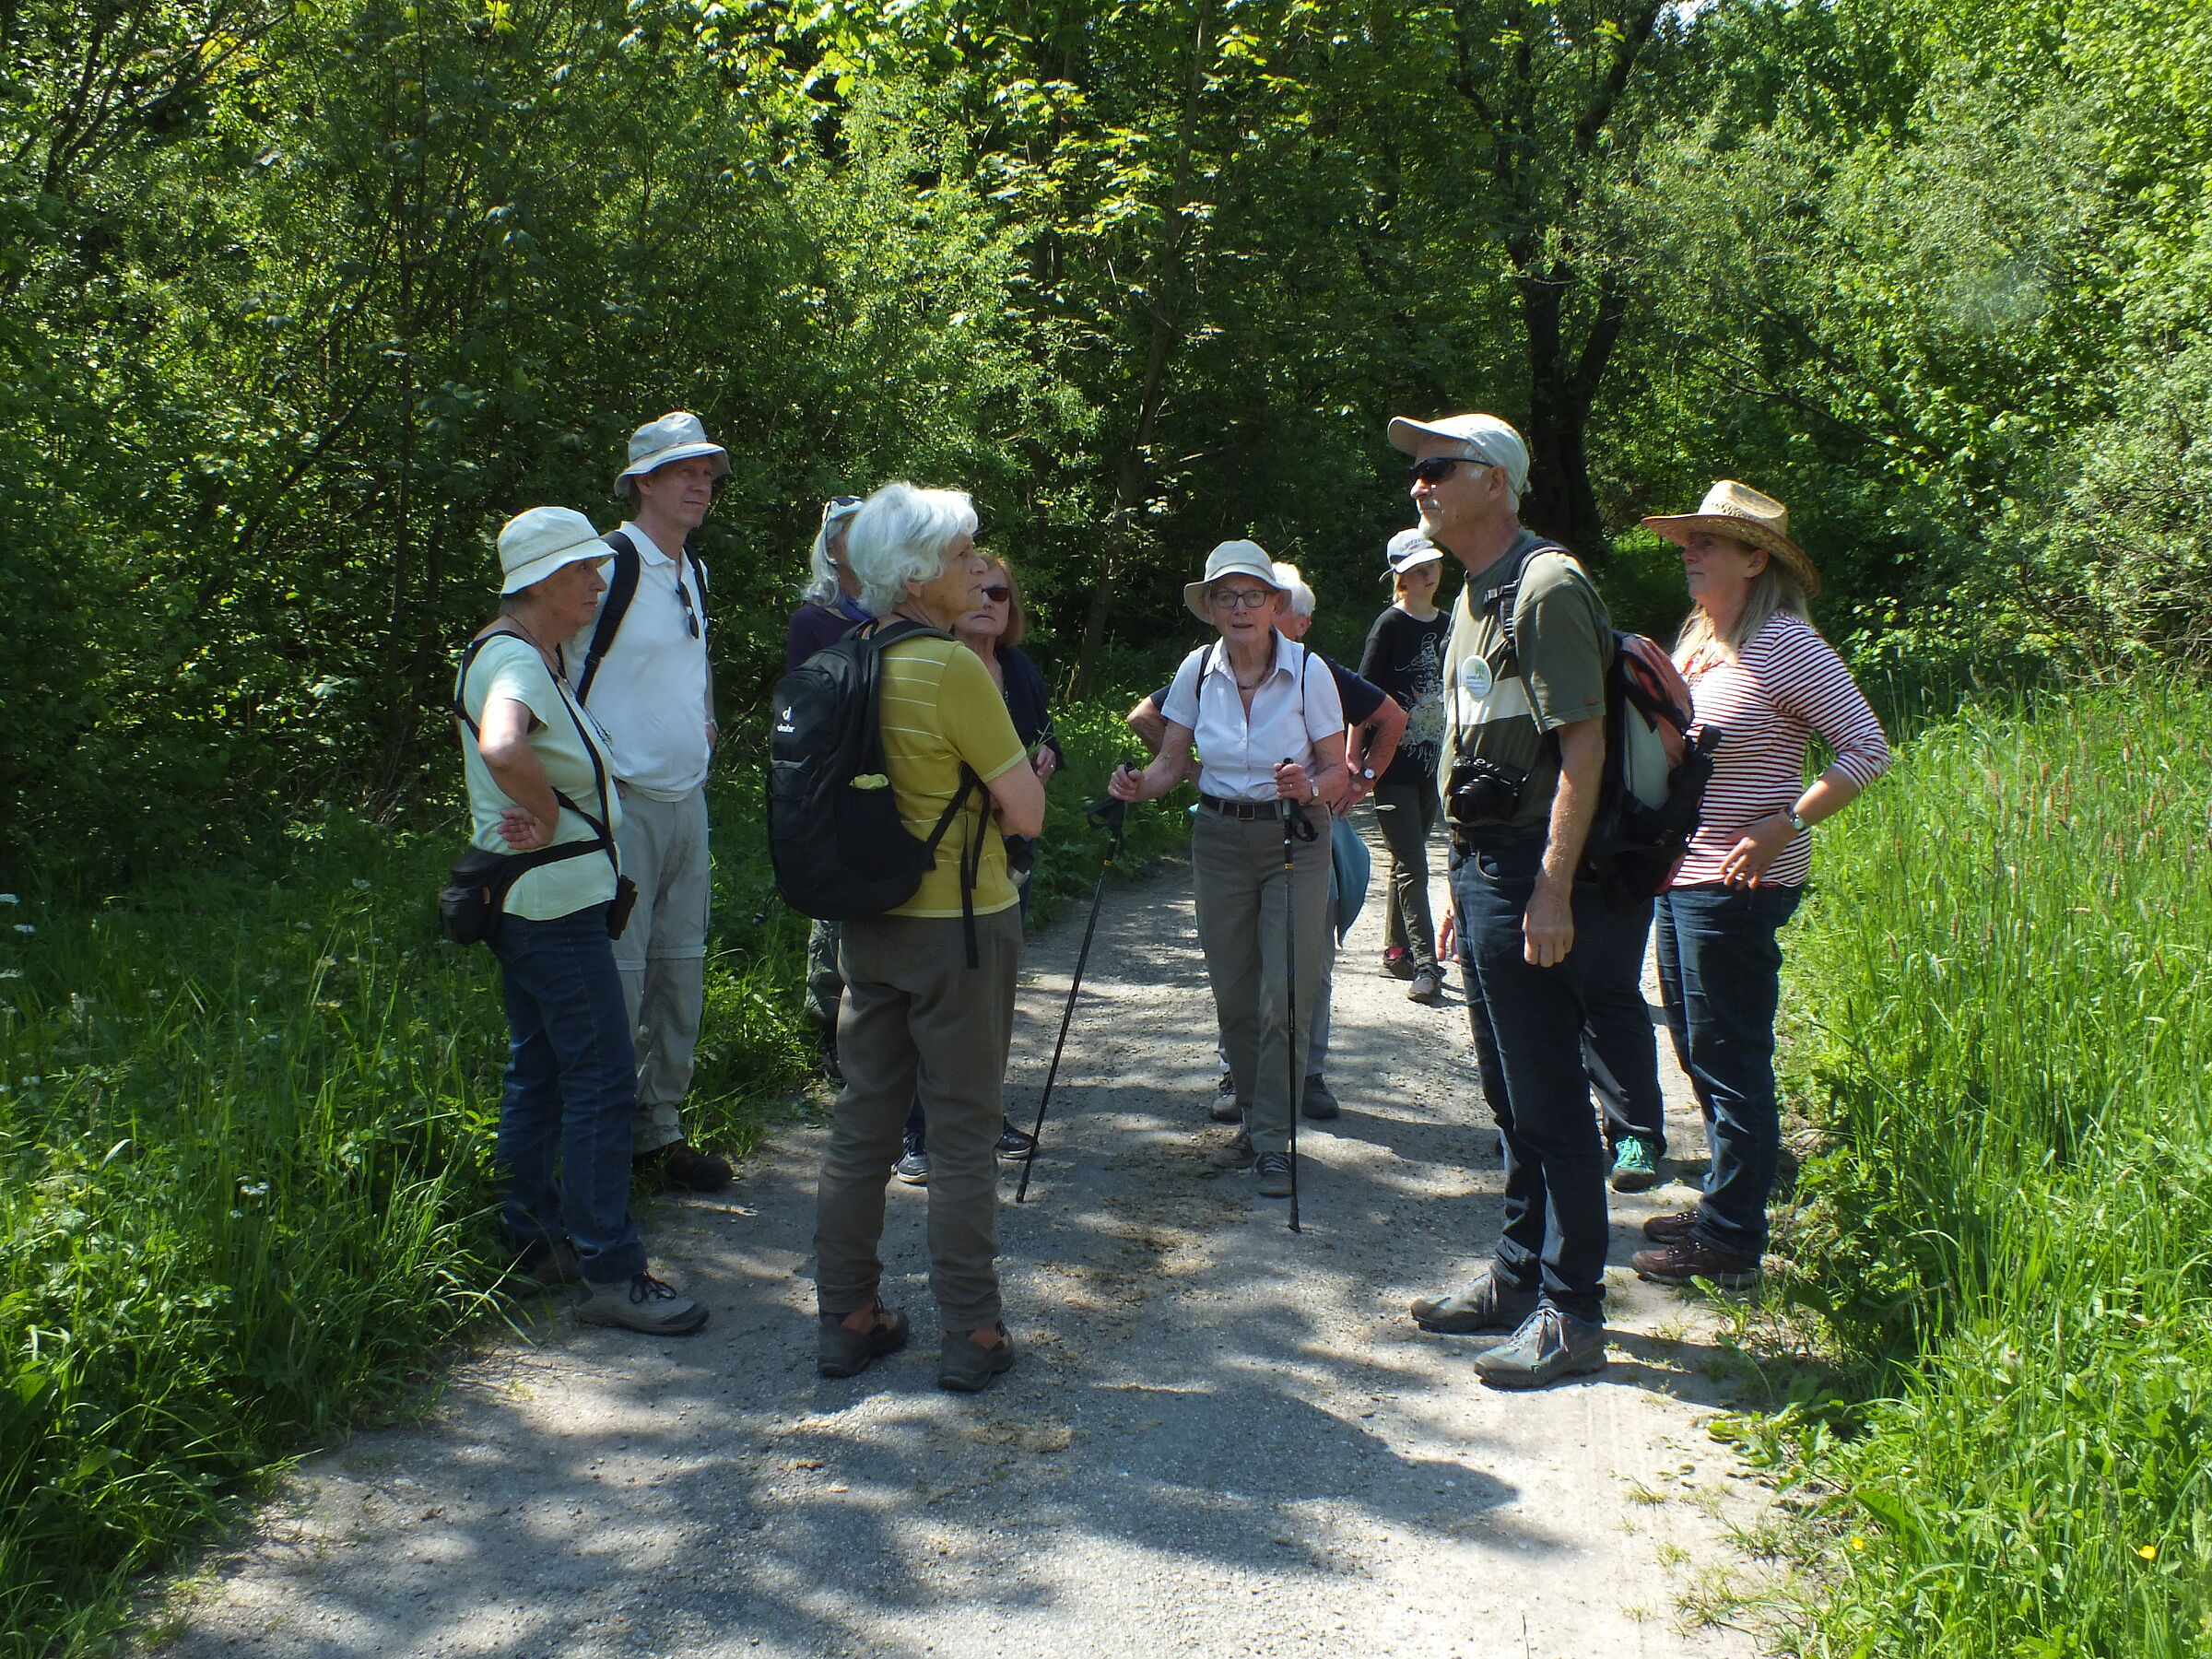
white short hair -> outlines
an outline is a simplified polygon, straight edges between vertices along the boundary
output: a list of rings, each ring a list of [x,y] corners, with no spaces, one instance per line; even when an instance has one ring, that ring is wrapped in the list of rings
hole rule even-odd
[[[892,482],[869,496],[849,523],[845,533],[843,563],[861,584],[860,605],[876,617],[886,617],[908,597],[908,582],[926,582],[942,571],[946,551],[960,535],[973,535],[980,523],[969,494],[959,490],[921,488],[905,482]]]
[[[804,591],[805,600],[826,606],[835,606],[841,592],[837,565],[831,548],[839,545],[853,513],[859,510],[857,504],[845,505],[854,498],[838,497],[824,504],[822,522],[810,551],[810,580]]]
[[[1287,615],[1312,617],[1316,609],[1316,597],[1312,589],[1303,580],[1298,566],[1277,560],[1274,565],[1277,582],[1284,594],[1284,608]]]

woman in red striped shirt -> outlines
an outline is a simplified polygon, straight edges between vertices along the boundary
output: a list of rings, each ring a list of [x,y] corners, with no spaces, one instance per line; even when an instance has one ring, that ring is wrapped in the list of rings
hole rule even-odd
[[[1653,1246],[1631,1257],[1639,1275],[1664,1282],[1745,1286],[1756,1281],[1768,1236],[1766,1207],[1776,1176],[1781,1135],[1772,1060],[1781,959],[1776,935],[1796,909],[1810,868],[1811,826],[1841,810],[1889,765],[1889,749],[1877,720],[1838,654],[1809,622],[1806,604],[1819,589],[1818,571],[1789,537],[1783,505],[1735,481],[1719,481],[1695,513],[1644,519],[1645,525],[1681,546],[1691,610],[1675,653],[1692,692],[1697,721],[1722,733],[1698,834],[1654,916],[1663,997],[1676,1053],[1691,1080],[1706,1122],[1712,1157],[1699,1206],[1645,1223]],[[1810,739],[1818,735],[1836,758],[1809,787],[1804,782]]]

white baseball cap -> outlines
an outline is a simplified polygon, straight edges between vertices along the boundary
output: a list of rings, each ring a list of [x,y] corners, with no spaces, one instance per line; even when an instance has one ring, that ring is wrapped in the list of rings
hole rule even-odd
[[[543,507],[527,510],[506,522],[497,537],[503,575],[502,596],[516,594],[572,563],[586,560],[604,562],[612,558],[612,551],[582,513],[563,508]]]
[[[1417,527],[1401,531],[1392,537],[1386,547],[1386,568],[1379,579],[1385,582],[1393,582],[1401,571],[1425,563],[1441,561],[1442,551]]]
[[[1456,441],[1463,457],[1507,469],[1509,488],[1516,500],[1524,494],[1529,468],[1527,445],[1514,428],[1494,416],[1477,413],[1451,416],[1426,422],[1402,417],[1392,418],[1387,427],[1388,441],[1398,450],[1411,454],[1420,435]]]
[[[715,479],[728,477],[731,470],[725,448],[710,441],[698,416],[677,410],[637,429],[629,441],[629,465],[616,477],[616,493],[628,495],[624,481],[678,461],[702,455],[716,457]]]

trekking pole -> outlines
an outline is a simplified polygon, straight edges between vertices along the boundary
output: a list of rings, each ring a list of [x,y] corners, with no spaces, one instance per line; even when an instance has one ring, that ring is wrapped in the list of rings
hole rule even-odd
[[[1296,936],[1294,855],[1296,839],[1313,840],[1314,833],[1300,804],[1283,800],[1283,868],[1285,882],[1287,999],[1287,1038],[1289,1113],[1288,1154],[1290,1184],[1288,1227],[1294,1233],[1301,1232],[1299,1183],[1298,1130],[1304,1073],[1296,1024]],[[1282,765],[1293,764],[1287,757]]]
[[[1099,918],[1106,879],[1123,846],[1127,804],[1110,796],[1088,808],[1086,817],[1108,830],[1111,837],[1095,888],[1092,904],[1072,977],[1063,1017],[1031,1134],[1031,1145],[1024,1154],[1022,1171],[1016,1195],[1016,1203],[1024,1202],[1050,1100]]]

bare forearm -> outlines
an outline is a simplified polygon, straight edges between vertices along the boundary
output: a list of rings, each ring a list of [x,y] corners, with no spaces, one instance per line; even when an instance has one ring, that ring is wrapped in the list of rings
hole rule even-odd
[[[1595,817],[1604,758],[1603,726],[1594,722],[1583,724],[1598,727],[1589,736],[1570,738],[1578,727],[1562,730],[1560,779],[1551,806],[1546,848],[1538,878],[1538,887],[1564,896],[1571,890],[1576,871]]]

